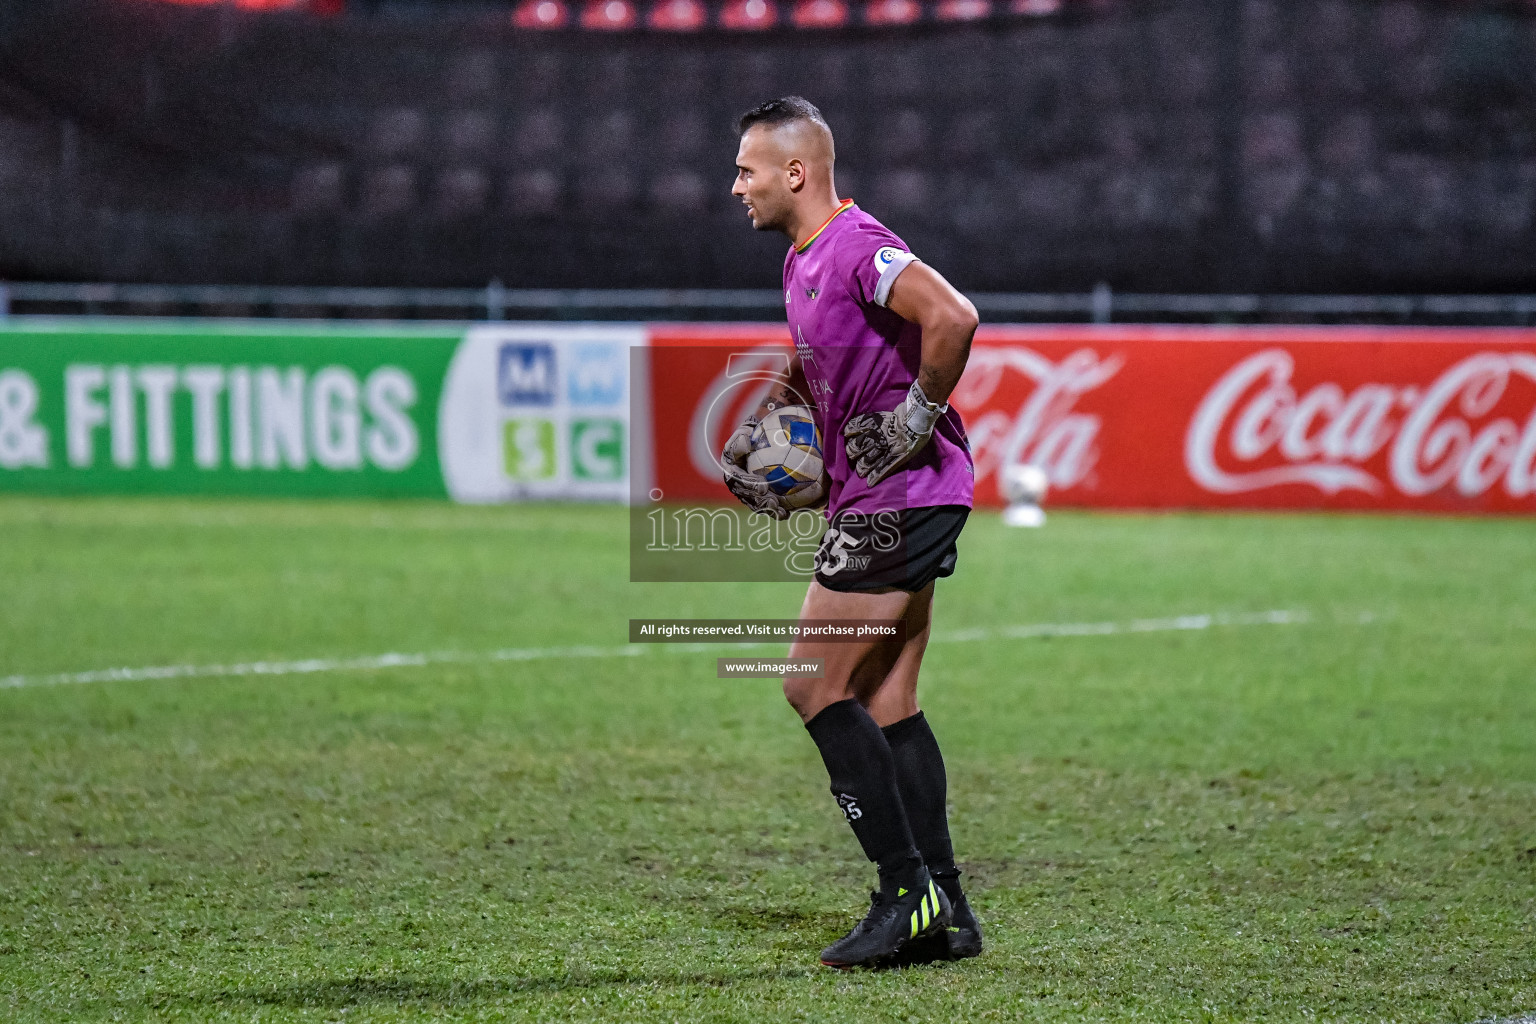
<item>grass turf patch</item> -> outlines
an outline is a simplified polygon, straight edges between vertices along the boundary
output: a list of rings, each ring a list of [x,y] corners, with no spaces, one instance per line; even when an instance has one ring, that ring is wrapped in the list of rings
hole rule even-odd
[[[958,575],[939,584],[936,632],[1037,622],[1112,622],[1210,612],[1307,611],[1307,624],[933,645],[924,666],[923,700],[949,761],[955,842],[990,945],[979,961],[850,976],[817,968],[814,955],[860,915],[872,875],[831,801],[816,752],[770,680],[716,680],[713,653],[440,665],[308,675],[22,687],[0,691],[0,1015],[20,1020],[400,1019],[847,1020],[1468,1021],[1536,1008],[1536,691],[1536,549],[1525,521],[1303,516],[1056,515],[1044,532],[1010,531],[979,514],[963,535]],[[600,507],[457,508],[419,504],[0,500],[0,677],[116,667],[623,642],[629,616],[792,616],[800,586],[628,584],[624,510]]]

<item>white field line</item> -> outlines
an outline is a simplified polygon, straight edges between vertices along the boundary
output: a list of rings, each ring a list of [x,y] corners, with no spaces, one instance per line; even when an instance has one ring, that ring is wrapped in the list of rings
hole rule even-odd
[[[645,656],[651,650],[661,653],[691,653],[783,645],[779,642],[648,644],[514,648],[479,652],[388,653],[369,656],[257,662],[223,665],[179,665],[111,668],[81,672],[0,677],[0,689],[78,684],[200,678],[279,676],[452,664],[483,664],[522,661]],[[1257,613],[1222,613],[1120,622],[1046,623],[976,628],[936,634],[930,643],[968,643],[989,640],[1109,636],[1182,631],[1199,631],[1219,627],[1307,624],[1312,619],[1307,611],[1277,610]]]
[[[1088,623],[1047,623],[997,627],[982,627],[936,635],[931,642],[972,642],[990,639],[1025,639],[1055,637],[1101,636],[1178,631],[1198,631],[1217,626],[1291,625],[1308,623],[1311,617],[1306,611],[1277,610],[1257,613],[1214,614],[1135,620],[1125,623],[1108,622]]]

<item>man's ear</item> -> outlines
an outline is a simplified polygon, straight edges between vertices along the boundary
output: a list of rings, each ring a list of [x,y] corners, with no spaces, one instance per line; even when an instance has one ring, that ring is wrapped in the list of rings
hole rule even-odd
[[[792,192],[799,192],[806,184],[807,178],[805,165],[800,159],[796,158],[790,160],[786,168],[786,173],[789,187]]]

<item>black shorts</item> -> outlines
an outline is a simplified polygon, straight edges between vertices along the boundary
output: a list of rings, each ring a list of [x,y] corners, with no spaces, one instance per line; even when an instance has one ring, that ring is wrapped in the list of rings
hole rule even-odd
[[[937,578],[952,576],[957,560],[957,539],[971,510],[964,506],[946,505],[867,513],[850,511],[838,513],[829,525],[815,557],[815,580],[823,586],[834,591],[852,592],[891,588],[918,593]]]

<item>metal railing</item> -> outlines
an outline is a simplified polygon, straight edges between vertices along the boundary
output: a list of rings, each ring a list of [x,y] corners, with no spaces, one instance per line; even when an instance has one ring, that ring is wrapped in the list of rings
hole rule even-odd
[[[19,314],[477,320],[534,319],[649,319],[654,320],[775,319],[783,315],[783,295],[775,289],[637,289],[509,289],[494,281],[482,288],[409,288],[0,282],[0,317]],[[1536,295],[1269,295],[1116,293],[1103,284],[1085,293],[977,293],[970,296],[985,320],[1119,322],[1443,322],[1536,325]]]

